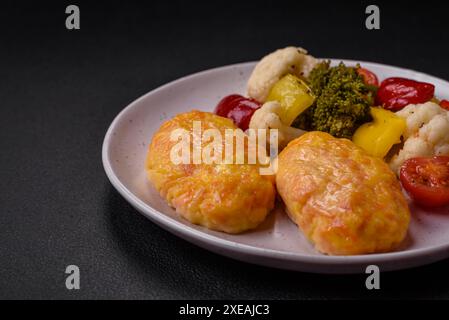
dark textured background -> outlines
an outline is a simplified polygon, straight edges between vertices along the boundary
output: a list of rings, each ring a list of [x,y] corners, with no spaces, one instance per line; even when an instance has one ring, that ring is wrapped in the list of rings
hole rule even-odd
[[[231,298],[295,299],[332,298],[449,298],[449,260],[417,269],[381,274],[381,291],[373,292],[364,289],[365,275],[335,276],[289,272],[245,264],[207,252],[169,234],[141,216],[120,197],[107,180],[101,164],[101,144],[108,126],[118,112],[137,97],[167,82],[188,74],[213,67],[256,59],[277,48],[293,44],[301,45],[317,56],[347,58],[380,62],[418,70],[449,79],[448,6],[442,2],[377,2],[381,9],[381,31],[367,31],[364,26],[366,2],[334,2],[315,1],[306,5],[301,1],[256,2],[218,1],[179,3],[168,1],[122,2],[98,1],[95,5],[73,0],[81,8],[81,31],[69,31],[64,28],[66,0],[53,4],[42,1],[28,3],[14,1],[0,3],[0,298],[150,298]],[[81,269],[81,291],[65,290],[65,266],[76,263]]]

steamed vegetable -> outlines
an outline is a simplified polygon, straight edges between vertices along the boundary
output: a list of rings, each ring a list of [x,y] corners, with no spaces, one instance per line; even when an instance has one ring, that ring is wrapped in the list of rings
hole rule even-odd
[[[273,85],[282,78],[285,74],[292,74],[301,78],[307,78],[313,68],[318,64],[319,60],[308,54],[307,51],[302,48],[290,46],[273,52],[261,59],[254,69],[248,81],[247,88],[248,96],[262,103],[266,102],[269,93]]]
[[[395,155],[391,159],[389,164],[393,171],[398,172],[404,161],[410,158],[420,157],[439,156],[449,156],[449,112],[433,102],[428,102],[424,104],[410,105],[395,113],[406,120],[406,129],[403,136],[404,144],[401,150]]]
[[[336,137],[343,138],[351,138],[356,129],[362,124],[371,120],[370,109],[374,101],[374,93],[370,86],[366,85],[362,76],[357,72],[357,68],[352,67],[348,67],[341,63],[337,66],[331,68],[329,60],[319,64],[311,73],[309,77],[309,84],[313,93],[316,97],[314,104],[310,107],[295,120],[293,125],[305,130],[314,130],[327,132]]]
[[[449,101],[447,100],[443,100],[440,102],[440,106],[444,109],[449,111]]]
[[[256,101],[252,99],[249,99],[237,94],[233,94],[223,98],[218,104],[215,109],[214,113],[220,116],[228,118],[232,120],[237,126],[243,130],[248,129],[249,123],[254,112],[261,107],[261,104]]]
[[[282,107],[278,101],[269,101],[264,103],[260,109],[256,110],[251,119],[249,126],[250,129],[266,129],[268,134],[270,129],[278,129],[278,142],[279,148],[283,148],[291,141],[305,133],[305,131],[287,125],[283,123],[279,116],[282,112]]]
[[[381,158],[385,157],[394,144],[401,143],[400,139],[406,128],[406,121],[392,112],[381,108],[371,108],[371,114],[373,118],[373,122],[364,124],[355,131],[353,138],[353,142],[373,156]]]
[[[418,104],[430,101],[434,96],[435,86],[431,84],[423,82],[419,82],[414,80],[396,77],[394,77],[383,80],[377,92],[376,100],[378,104],[391,111],[398,111],[410,104]]]
[[[400,172],[400,176],[401,182],[404,188],[415,202],[426,207],[437,207],[447,205],[449,204],[449,156],[436,156],[432,157],[420,157],[408,159],[402,166]]]
[[[379,82],[377,76],[371,71],[365,68],[358,67],[357,70],[358,74],[362,76],[364,80],[365,84],[372,86],[378,87],[379,86]]]
[[[277,101],[280,103],[281,107],[279,114],[281,121],[286,125],[290,126],[297,116],[314,103],[314,98],[309,87],[301,80],[297,77],[291,74],[288,74],[275,83],[271,90],[267,98],[267,101]]]

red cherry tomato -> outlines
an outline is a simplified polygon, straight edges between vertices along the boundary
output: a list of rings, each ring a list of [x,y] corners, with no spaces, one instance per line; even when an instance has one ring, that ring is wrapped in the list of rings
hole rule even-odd
[[[449,101],[447,100],[443,100],[440,102],[440,106],[444,109],[445,109],[449,111]]]
[[[449,204],[449,156],[434,156],[436,157],[424,158],[423,157],[413,158],[405,161],[400,171],[400,179],[404,188],[416,203],[426,207],[437,207]]]
[[[359,67],[361,68],[357,68],[357,72],[361,77],[362,75],[365,84],[367,85],[376,86],[376,87],[379,86],[379,82],[377,77],[374,73],[367,69],[363,68]]]
[[[434,95],[435,86],[431,84],[403,78],[398,78],[394,77],[385,79],[381,84],[377,92],[376,102],[381,105],[386,109],[393,111],[397,111],[409,104],[413,104],[424,103],[432,99]]]
[[[260,103],[253,99],[249,99],[237,94],[233,94],[225,97],[219,102],[215,109],[215,114],[224,117],[231,119],[237,126],[243,130],[248,129],[251,118],[253,114],[257,109],[261,107]]]

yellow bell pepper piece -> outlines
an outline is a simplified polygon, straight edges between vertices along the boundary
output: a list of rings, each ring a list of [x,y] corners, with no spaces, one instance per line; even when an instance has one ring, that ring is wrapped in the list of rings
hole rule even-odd
[[[290,126],[297,116],[300,114],[313,104],[314,100],[314,96],[312,95],[311,90],[302,80],[292,74],[288,74],[275,83],[268,96],[267,101],[278,101],[281,106],[281,111],[279,114],[280,119],[285,125]]]
[[[370,111],[373,118],[373,122],[364,124],[358,128],[354,134],[352,139],[355,144],[369,153],[370,155],[382,158],[385,157],[394,144],[401,143],[400,139],[406,128],[406,120],[383,108],[374,107]]]

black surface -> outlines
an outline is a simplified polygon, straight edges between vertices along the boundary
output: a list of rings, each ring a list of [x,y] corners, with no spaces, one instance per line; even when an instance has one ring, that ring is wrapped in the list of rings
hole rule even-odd
[[[316,2],[306,5],[300,2],[200,2],[184,3],[116,2],[77,3],[81,10],[81,31],[67,31],[64,26],[66,1],[55,4],[38,1],[30,3],[13,2],[0,5],[0,253],[0,298],[194,298],[328,299],[333,298],[449,298],[449,260],[410,270],[381,274],[381,290],[376,292],[365,290],[365,275],[336,276],[289,272],[245,264],[207,252],[173,236],[138,214],[112,187],[104,174],[101,162],[101,145],[106,130],[118,112],[137,97],[167,82],[188,74],[213,67],[256,59],[277,48],[293,44],[303,46],[316,56],[348,58],[379,62],[415,69],[449,80],[448,6],[441,1],[416,4],[411,2],[379,3],[381,10],[381,31],[367,31],[364,26],[366,2]],[[65,266],[75,264],[81,268],[81,291],[68,291],[65,287]]]

